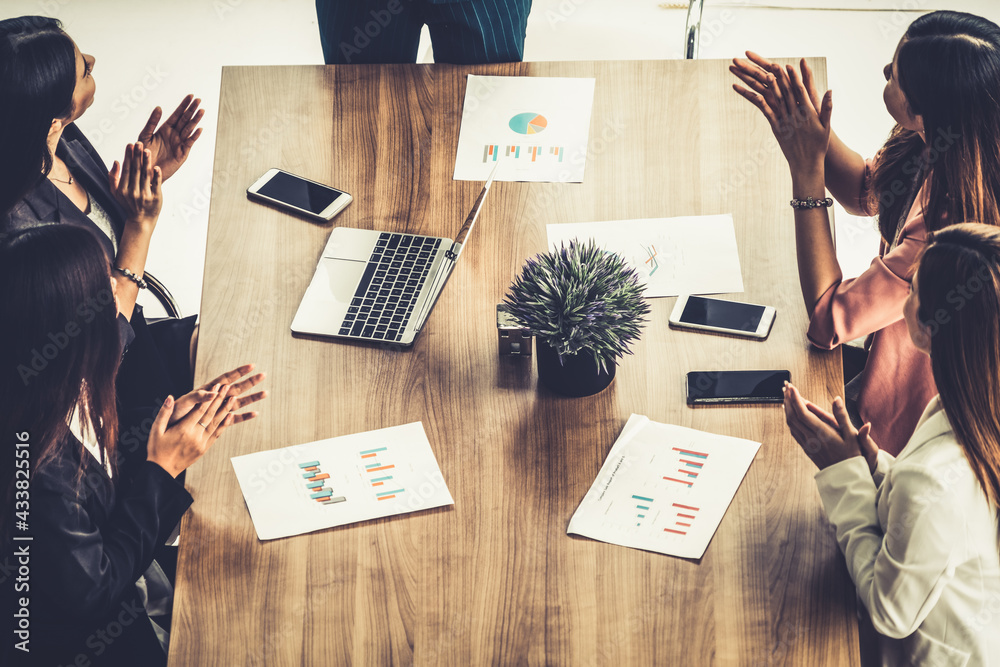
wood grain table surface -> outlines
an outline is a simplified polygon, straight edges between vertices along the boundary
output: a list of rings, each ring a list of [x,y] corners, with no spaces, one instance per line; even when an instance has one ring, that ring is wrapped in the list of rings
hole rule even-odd
[[[806,396],[825,405],[843,389],[839,353],[810,350],[796,270],[789,179],[785,163],[762,115],[734,93],[725,61],[630,61],[509,64],[471,67],[436,65],[229,67],[223,69],[196,376],[198,383],[249,360],[268,374],[269,397],[257,420],[232,428],[186,476],[195,501],[182,523],[170,665],[241,665],[858,665],[855,593],[815,490],[813,466],[786,431],[780,405],[690,409],[685,403],[684,376],[690,370],[787,368]],[[340,226],[453,236],[482,185],[452,180],[467,74],[596,77],[585,183],[496,183],[456,270],[415,345],[407,349],[292,336],[289,326],[333,225],[314,224],[247,200],[244,190],[269,168],[278,167],[348,191],[356,199],[334,222]],[[651,321],[611,387],[594,397],[565,399],[538,387],[533,358],[498,358],[494,308],[526,259],[546,249],[546,223],[721,213],[733,214],[746,292],[729,297],[776,306],[777,320],[766,342],[672,330],[666,325],[674,298],[653,299]],[[632,412],[660,421],[764,443],[702,559],[690,561],[569,536],[565,528]],[[266,542],[258,541],[229,457],[421,420],[455,502],[452,506]],[[825,60],[811,63],[824,86]]]

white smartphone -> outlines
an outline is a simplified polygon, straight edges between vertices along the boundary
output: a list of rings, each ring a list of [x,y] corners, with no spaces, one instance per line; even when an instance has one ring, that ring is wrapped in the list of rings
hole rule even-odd
[[[695,296],[680,296],[669,318],[669,326],[676,328],[684,328],[746,337],[763,340],[769,335],[776,313],[773,307]]]
[[[347,193],[317,182],[307,179],[273,167],[246,190],[248,198],[282,208],[320,222],[328,222],[352,202],[352,197]]]

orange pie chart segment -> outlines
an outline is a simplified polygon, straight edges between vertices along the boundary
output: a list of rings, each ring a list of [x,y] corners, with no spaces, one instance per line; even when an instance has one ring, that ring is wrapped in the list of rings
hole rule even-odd
[[[531,112],[517,114],[509,120],[509,127],[514,131],[520,134],[531,135],[541,133],[547,126],[547,119],[543,116],[539,114]]]

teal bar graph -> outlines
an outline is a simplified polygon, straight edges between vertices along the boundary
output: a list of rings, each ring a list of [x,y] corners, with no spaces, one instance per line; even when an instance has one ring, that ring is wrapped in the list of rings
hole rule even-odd
[[[652,502],[655,500],[654,499],[637,495],[632,495],[632,498],[635,499],[648,502]]]
[[[311,489],[315,489],[323,487],[325,483],[325,480],[319,480],[321,481],[310,482],[306,484],[307,488]]]
[[[399,493],[401,493],[405,490],[401,488],[393,491],[389,491],[381,492],[376,494],[377,497],[392,495]]]
[[[640,505],[636,505],[637,509],[648,510],[650,509],[649,506]]]
[[[386,476],[378,478],[374,478],[369,481],[374,482],[389,480],[393,478],[391,475],[387,476]]]
[[[310,498],[315,499],[326,497],[332,495],[332,490],[328,489],[324,490],[310,494]]]
[[[308,462],[300,463],[299,466],[301,468],[317,467],[320,465],[319,461],[312,461]]]
[[[376,448],[368,450],[361,451],[360,454],[363,455],[387,450],[387,447],[379,447],[381,448]]]
[[[379,467],[380,467],[380,463],[374,462],[376,463],[369,464],[364,467],[367,469]]]

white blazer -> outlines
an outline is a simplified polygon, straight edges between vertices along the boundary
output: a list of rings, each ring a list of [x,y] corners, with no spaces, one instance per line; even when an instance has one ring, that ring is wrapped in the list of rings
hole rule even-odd
[[[996,507],[990,505],[942,409],[937,396],[927,406],[911,439],[896,459],[881,451],[875,473],[871,475],[863,457],[855,457],[822,470],[815,476],[827,516],[836,529],[837,538],[851,576],[876,629],[881,635],[882,665],[910,665],[952,667],[1000,665],[1000,560]]]

